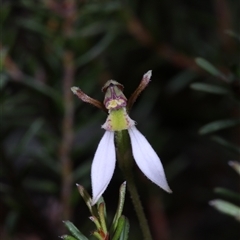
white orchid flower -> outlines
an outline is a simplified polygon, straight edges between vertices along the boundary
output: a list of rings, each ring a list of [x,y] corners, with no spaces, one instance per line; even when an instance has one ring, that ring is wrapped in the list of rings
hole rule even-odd
[[[129,134],[133,157],[137,165],[146,177],[163,189],[171,194],[171,190],[167,182],[162,164],[158,156],[146,139],[135,126],[135,122],[129,117],[126,108],[127,104],[127,100],[122,91],[124,86],[113,80],[109,80],[103,88],[105,95],[104,104],[109,114],[106,121],[101,127],[106,130],[97,148],[92,164],[91,171],[92,193],[92,205],[96,204],[99,199],[106,189],[113,175],[116,163],[116,152],[114,140],[115,131],[120,131],[127,130]],[[151,71],[149,71],[142,77],[149,81],[151,77]],[[72,90],[76,95],[77,88],[73,90],[74,86]]]

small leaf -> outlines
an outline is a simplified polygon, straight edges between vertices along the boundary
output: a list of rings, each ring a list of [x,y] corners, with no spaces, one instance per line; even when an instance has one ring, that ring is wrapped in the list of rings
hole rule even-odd
[[[9,16],[11,12],[12,4],[3,4],[3,3],[2,1],[1,7],[1,11],[0,18],[1,26],[3,26],[2,24],[4,23]]]
[[[8,83],[8,79],[9,79],[8,75],[2,72],[1,74],[0,72],[0,80],[1,78],[0,85],[0,89],[3,90],[3,89],[6,85]],[[2,67],[0,64],[0,69],[2,69]]]
[[[240,35],[230,30],[226,30],[225,33],[232,37],[236,38],[239,42],[240,40]]]
[[[48,96],[52,99],[57,103],[59,104],[59,101],[61,104],[62,100],[62,96],[54,89],[47,85],[40,83],[33,78],[32,78],[28,76],[24,75],[23,79],[20,79],[22,80],[18,82],[20,83],[35,90],[36,91]],[[11,78],[8,80],[14,81]]]
[[[225,129],[227,128],[236,126],[240,124],[240,119],[227,119],[225,120],[221,120],[212,122],[207,124],[200,128],[199,133],[202,134],[206,134],[214,132],[220,130]]]
[[[58,189],[58,185],[51,181],[47,180],[39,180],[31,178],[25,178],[23,182],[23,186],[29,189],[34,191],[45,192],[54,193],[52,192],[57,192]]]
[[[91,197],[90,196],[86,190],[85,191],[84,187],[78,184],[76,184],[77,187],[80,194],[84,200],[86,204],[89,209],[90,212],[93,216],[98,217],[98,213],[96,207],[91,205],[92,201]]]
[[[229,161],[228,163],[240,176],[240,163],[236,161]]]
[[[127,218],[125,216],[121,216],[119,219],[118,224],[116,228],[116,230],[113,237],[112,236],[112,240],[125,239],[129,238],[128,237],[129,229],[129,224]]]
[[[30,20],[32,19],[27,20],[23,19],[18,19],[20,20],[16,23],[20,26],[26,29],[27,30],[33,31],[34,32],[39,33],[45,37],[47,38],[51,36],[49,31],[48,28],[47,28],[42,24],[38,22],[34,21]]]
[[[211,137],[212,140],[222,145],[233,152],[238,153],[236,154],[240,154],[240,148],[237,146],[233,144],[218,136],[215,136]]]
[[[86,53],[81,55],[76,61],[76,66],[78,66],[79,67],[84,65],[98,57],[102,52],[106,50],[106,49],[110,44],[113,40],[114,38],[114,34],[112,33],[110,33],[105,36],[94,46],[87,52]]]
[[[104,32],[104,30],[105,32],[107,27],[105,22],[103,20],[102,22],[98,21],[93,23],[92,23],[79,29],[79,31],[74,34],[74,36],[80,38],[84,37],[88,37],[98,35]]]
[[[16,154],[18,154],[24,148],[28,147],[30,142],[34,137],[41,129],[44,123],[43,119],[39,118],[40,119],[36,119],[31,125],[21,140],[18,146],[17,145]]]
[[[118,224],[118,221],[120,217],[122,214],[124,204],[125,200],[126,186],[126,182],[125,182],[120,186],[119,193],[119,198],[118,207],[115,215],[113,221],[110,231],[110,233],[116,232],[115,231]]]
[[[92,231],[92,235],[99,240],[103,240],[106,239],[104,235],[104,238],[98,231],[94,231],[93,233]]]
[[[14,231],[17,227],[21,220],[20,215],[20,211],[18,211],[16,210],[17,209],[11,208],[15,210],[13,210],[10,211],[5,218],[5,225],[7,228],[9,232],[14,232]],[[13,207],[12,205],[11,207]]]
[[[89,218],[95,225],[98,231],[100,231],[102,228],[100,223],[97,217],[93,216],[90,216]]]
[[[240,208],[237,206],[233,204],[223,200],[217,199],[209,202],[209,204],[215,208],[219,211],[225,214],[232,216],[236,218],[236,220],[240,221]]]
[[[214,191],[215,192],[222,195],[223,196],[238,200],[240,200],[240,194],[238,194],[234,192],[227,189],[218,187],[219,188],[215,188]]]
[[[120,239],[118,240],[127,240],[129,235],[129,231],[130,227],[129,221],[125,216],[125,220],[123,229],[121,233]],[[123,215],[122,217],[124,217]]]
[[[106,220],[105,221],[106,211],[105,204],[103,201],[102,203],[98,205],[98,209],[99,217],[103,233],[105,234],[107,233]]]
[[[91,161],[86,161],[86,163],[82,163],[79,167],[78,166],[72,174],[73,174],[73,180],[76,181],[80,179],[81,178],[83,178],[90,172],[91,168],[91,164],[89,162]]]
[[[206,60],[202,58],[196,58],[195,60],[198,66],[199,66],[211,74],[217,77],[220,77],[225,79],[226,77],[214,66],[209,62]]]
[[[59,237],[62,238],[64,240],[77,240],[77,239],[71,236],[67,235],[64,235]]]
[[[230,91],[224,88],[219,86],[213,85],[202,83],[192,83],[190,86],[192,89],[205,92],[210,93],[222,95],[230,94]]]
[[[78,240],[88,240],[88,238],[83,235],[76,227],[72,222],[68,221],[63,221],[63,222],[68,229],[74,237]]]
[[[181,91],[182,90],[186,87],[189,86],[190,82],[191,82],[197,77],[197,73],[190,70],[186,70],[181,72],[176,75],[171,79],[170,80],[165,88],[168,93],[174,94]]]

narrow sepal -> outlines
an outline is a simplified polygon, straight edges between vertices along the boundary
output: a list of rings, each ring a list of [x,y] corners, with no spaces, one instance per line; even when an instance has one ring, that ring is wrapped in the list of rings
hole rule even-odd
[[[132,95],[131,96],[128,101],[127,106],[128,111],[129,111],[136,100],[142,91],[146,88],[150,81],[152,75],[152,71],[150,69],[148,72],[144,74],[142,79],[139,85]]]
[[[79,88],[74,86],[75,87],[71,87],[71,91],[76,95],[84,102],[91,104],[100,109],[106,112],[107,111],[104,105],[104,104],[97,100],[90,97],[86,94]]]

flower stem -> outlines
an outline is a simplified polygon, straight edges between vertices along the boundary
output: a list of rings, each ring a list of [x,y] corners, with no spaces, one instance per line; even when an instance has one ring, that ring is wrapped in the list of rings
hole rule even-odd
[[[140,200],[136,185],[134,181],[132,170],[133,160],[132,156],[130,148],[129,150],[130,142],[129,137],[127,131],[120,131],[116,133],[117,153],[119,165],[125,176],[127,183],[127,187],[132,199],[133,204],[136,212],[141,229],[145,240],[152,240],[152,237],[150,231],[145,214],[143,210],[142,204]]]
[[[128,172],[125,171],[125,176],[127,183],[127,187],[132,199],[133,204],[139,221],[142,231],[143,235],[145,240],[150,240],[152,239],[150,231],[146,217],[144,213],[142,205],[137,191],[136,185],[132,176],[132,174],[130,171]]]

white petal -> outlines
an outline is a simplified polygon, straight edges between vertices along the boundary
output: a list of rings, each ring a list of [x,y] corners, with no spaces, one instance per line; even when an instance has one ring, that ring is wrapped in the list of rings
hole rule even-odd
[[[145,137],[139,132],[135,126],[132,127],[128,129],[130,137],[133,155],[134,158],[138,166],[145,175],[153,182],[157,185],[162,188],[169,193],[172,192],[168,185],[162,164],[159,158]]]
[[[106,189],[113,175],[115,167],[116,161],[116,153],[114,143],[114,132],[106,131],[101,140],[96,151],[93,161],[91,169],[92,192],[93,195],[92,200],[92,205],[96,204],[96,203]]]

